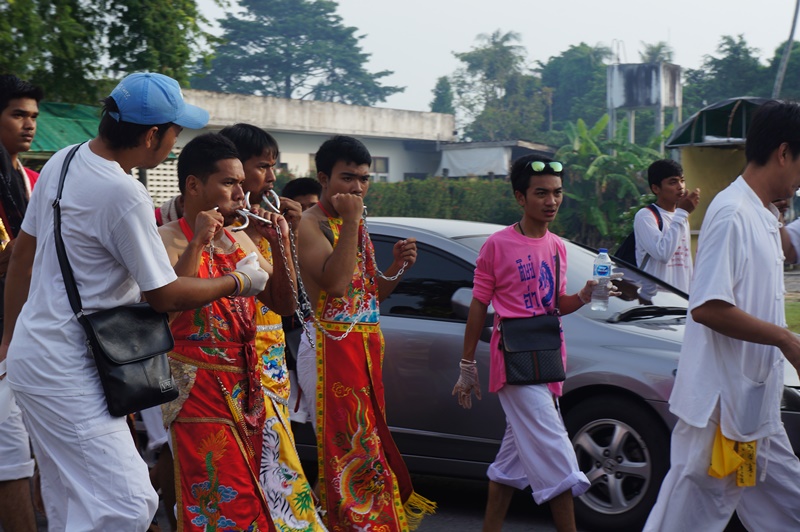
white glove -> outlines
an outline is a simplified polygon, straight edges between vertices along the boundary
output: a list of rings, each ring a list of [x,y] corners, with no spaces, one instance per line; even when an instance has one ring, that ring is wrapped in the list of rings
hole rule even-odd
[[[236,264],[236,268],[235,272],[241,275],[244,279],[237,295],[245,297],[255,296],[263,291],[266,285],[269,275],[266,271],[261,268],[255,252],[251,252],[250,254]]]
[[[460,375],[451,395],[457,395],[459,405],[466,409],[470,409],[472,405],[472,401],[471,397],[473,392],[478,400],[482,399],[477,368],[475,361],[467,361],[463,358],[459,364],[460,370]]]

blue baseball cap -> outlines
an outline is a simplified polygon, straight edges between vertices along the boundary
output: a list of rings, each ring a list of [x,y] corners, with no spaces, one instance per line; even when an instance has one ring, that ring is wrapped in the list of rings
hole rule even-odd
[[[171,123],[190,129],[201,129],[209,122],[209,113],[202,108],[185,103],[180,87],[177,81],[167,76],[156,73],[133,73],[124,78],[110,94],[119,108],[119,112],[110,112],[109,115],[116,120],[143,125],[155,125]]]

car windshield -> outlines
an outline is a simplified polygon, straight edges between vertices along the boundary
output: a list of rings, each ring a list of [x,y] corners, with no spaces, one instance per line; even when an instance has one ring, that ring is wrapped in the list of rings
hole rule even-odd
[[[608,311],[592,311],[592,315],[600,319],[611,319],[615,321],[628,321],[652,318],[673,318],[683,316],[688,305],[687,295],[661,281],[650,276],[624,263],[616,261],[613,271],[623,273],[623,280],[616,283],[623,293],[620,297],[609,299]],[[594,258],[596,258],[596,252],[564,239],[567,249],[567,258],[569,266],[567,293],[571,294],[578,292],[592,275]],[[489,235],[472,235],[453,239],[478,252]],[[644,310],[637,307],[652,306],[663,307],[657,311],[650,309]],[[585,273],[585,276],[576,276],[576,272]]]

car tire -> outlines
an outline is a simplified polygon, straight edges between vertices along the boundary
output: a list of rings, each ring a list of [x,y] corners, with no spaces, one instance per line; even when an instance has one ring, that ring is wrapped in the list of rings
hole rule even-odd
[[[663,479],[669,468],[670,434],[661,419],[645,406],[625,397],[610,395],[592,397],[574,406],[565,414],[565,423],[581,469],[593,484],[587,492],[575,500],[575,511],[578,522],[593,530],[641,530],[656,499]]]

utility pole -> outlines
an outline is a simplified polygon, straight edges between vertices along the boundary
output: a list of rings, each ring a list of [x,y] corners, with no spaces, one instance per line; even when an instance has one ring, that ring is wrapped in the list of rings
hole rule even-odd
[[[782,55],[772,94],[772,98],[776,99],[779,97],[782,87],[783,82],[788,65],[789,58],[793,45],[793,38],[800,8],[800,0],[797,0],[796,3],[789,37]]]

